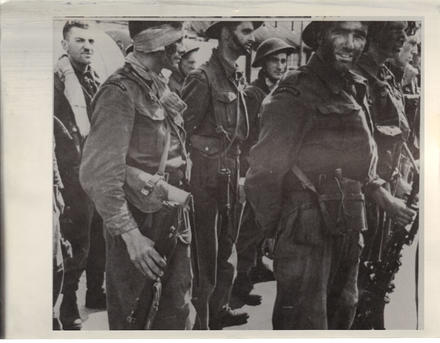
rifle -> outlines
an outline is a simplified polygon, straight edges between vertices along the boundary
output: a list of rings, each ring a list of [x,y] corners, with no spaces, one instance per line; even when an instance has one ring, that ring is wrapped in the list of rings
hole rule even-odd
[[[178,237],[177,227],[179,227],[178,218],[179,206],[173,203],[165,202],[162,209],[155,215],[151,227],[147,218],[141,228],[141,232],[155,241],[154,249],[165,259],[170,261],[174,252],[177,242]],[[151,330],[157,312],[159,307],[162,289],[162,279],[166,279],[167,274],[167,270],[165,270],[164,276],[156,280],[147,279],[143,288],[140,294],[136,299],[134,307],[127,318],[128,330]]]
[[[411,245],[419,229],[419,216],[418,211],[416,217],[409,230],[393,223],[390,237],[380,254],[380,259],[368,259],[361,262],[359,274],[364,276],[363,279],[359,279],[359,284],[361,291],[359,299],[358,309],[352,329],[384,329],[384,309],[389,300],[388,294],[394,291],[395,286],[393,280],[401,265],[402,249],[404,245]],[[402,147],[413,165],[414,175],[411,191],[406,202],[407,207],[412,208],[414,207],[419,190],[419,168],[405,143]]]

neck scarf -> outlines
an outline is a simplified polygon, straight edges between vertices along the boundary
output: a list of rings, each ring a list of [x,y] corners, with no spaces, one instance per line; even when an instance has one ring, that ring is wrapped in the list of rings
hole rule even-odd
[[[158,74],[145,68],[134,55],[132,52],[126,56],[126,60],[141,77],[146,80],[151,81],[151,88],[161,104],[174,122],[179,126],[183,125],[183,119],[182,114],[187,106],[176,93],[170,91],[167,84],[167,79],[162,74]]]
[[[71,107],[74,114],[74,118],[80,134],[84,139],[89,134],[90,128],[90,122],[87,113],[87,107],[82,88],[73,68],[67,55],[63,55],[57,62],[55,68],[55,72],[64,84],[64,93]]]

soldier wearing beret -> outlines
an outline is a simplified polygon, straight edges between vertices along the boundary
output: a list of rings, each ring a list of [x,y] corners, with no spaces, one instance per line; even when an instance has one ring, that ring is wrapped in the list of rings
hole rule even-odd
[[[191,175],[191,189],[195,202],[195,218],[199,252],[200,286],[195,290],[194,301],[199,319],[200,329],[221,329],[227,326],[245,324],[248,318],[248,314],[232,311],[228,305],[236,269],[236,256],[235,245],[238,233],[235,207],[237,206],[240,144],[247,139],[249,130],[249,121],[242,93],[243,79],[237,72],[236,60],[242,55],[249,53],[254,43],[253,31],[262,23],[244,22],[212,22],[205,32],[209,38],[218,39],[218,47],[213,51],[211,59],[186,77],[182,91],[182,98],[188,107],[184,114],[185,126],[189,139],[191,160],[193,164]]]
[[[127,179],[129,167],[151,174],[168,175],[168,183],[182,189],[185,182],[186,168],[185,138],[181,113],[186,106],[176,94],[169,91],[166,80],[161,73],[162,68],[169,68],[179,61],[183,34],[181,22],[141,21],[130,21],[129,26],[130,35],[133,40],[133,52],[127,55],[125,65],[110,76],[100,89],[94,100],[90,134],[86,143],[80,173],[81,184],[93,200],[104,221],[107,253],[106,274],[107,303],[109,326],[111,330],[122,330],[130,328],[127,318],[135,307],[136,299],[147,286],[151,295],[153,284],[145,280],[162,281],[161,300],[151,328],[172,330],[193,329],[191,296],[192,276],[190,254],[191,232],[185,221],[177,220],[174,234],[178,237],[171,259],[165,260],[157,250],[151,234],[155,229],[154,224],[161,212],[156,210],[147,211],[137,202],[130,189]]]
[[[307,64],[283,77],[275,91],[263,101],[261,125],[258,143],[250,150],[250,165],[245,186],[247,196],[254,209],[257,221],[262,225],[267,239],[274,239],[274,272],[277,283],[277,292],[273,315],[273,329],[349,329],[354,317],[358,298],[357,279],[362,242],[361,233],[366,227],[364,200],[364,191],[372,195],[382,206],[390,208],[397,215],[401,209],[381,185],[385,182],[376,174],[377,151],[373,136],[373,127],[366,98],[367,84],[365,79],[350,71],[366,45],[367,26],[364,22],[343,21],[339,22],[311,22],[303,32],[303,41],[316,51]]]
[[[242,147],[241,160],[241,176],[245,176],[248,166],[247,160],[251,146],[255,144],[258,138],[258,123],[260,110],[263,99],[276,87],[279,81],[286,71],[288,55],[294,52],[295,48],[289,45],[283,40],[279,38],[269,38],[262,42],[258,47],[256,51],[256,55],[252,65],[255,68],[261,67],[256,80],[251,83],[244,91],[251,127],[249,138]],[[238,274],[234,284],[233,294],[241,299],[245,304],[252,305],[258,305],[261,301],[261,296],[250,293],[253,288],[253,282],[269,281],[273,280],[273,272],[262,262],[262,254],[260,250],[265,249],[261,244],[262,238],[258,229],[251,206],[246,202],[243,212],[237,245],[237,251],[238,261],[237,270]]]

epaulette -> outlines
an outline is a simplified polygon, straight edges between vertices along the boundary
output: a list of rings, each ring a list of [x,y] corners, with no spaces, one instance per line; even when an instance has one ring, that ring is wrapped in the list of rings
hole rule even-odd
[[[116,86],[121,89],[121,90],[125,92],[127,91],[127,87],[119,80],[109,80],[102,86],[107,86],[112,85]]]
[[[293,71],[289,71],[281,80],[277,88],[273,91],[273,95],[274,95],[286,92],[296,97],[298,97],[301,93],[299,89],[300,87],[301,80],[305,74],[305,71],[301,70],[295,70]]]
[[[196,79],[203,82],[204,81],[205,81],[209,78],[207,77],[208,69],[205,65],[203,65],[198,68],[194,70],[189,73],[188,78],[191,78]]]
[[[125,66],[119,69],[108,78],[101,87],[102,88],[109,85],[113,85],[125,92],[127,91],[127,88],[123,81],[128,79],[127,75],[124,72],[124,70]]]

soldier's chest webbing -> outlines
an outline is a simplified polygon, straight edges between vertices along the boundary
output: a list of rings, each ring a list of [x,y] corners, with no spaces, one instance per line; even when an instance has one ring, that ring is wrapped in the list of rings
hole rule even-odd
[[[310,128],[304,138],[299,154],[298,165],[305,173],[330,173],[336,169],[341,168],[345,176],[360,180],[366,178],[371,168],[372,160],[376,153],[375,144],[372,135],[370,119],[364,108],[364,104],[359,104],[353,95],[345,91],[335,94],[327,91],[323,94],[309,99],[310,107]]]
[[[249,122],[248,115],[243,93],[237,86],[236,81],[231,77],[227,77],[225,72],[218,64],[213,65],[202,65],[201,68],[207,77],[210,93],[210,105],[211,117],[207,117],[215,128],[216,133],[221,137],[226,137],[228,141],[237,140],[245,140],[249,134]]]

